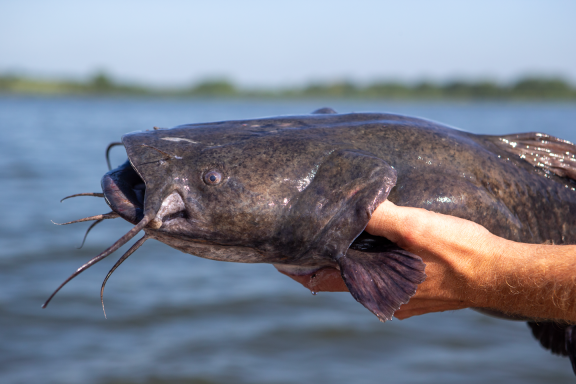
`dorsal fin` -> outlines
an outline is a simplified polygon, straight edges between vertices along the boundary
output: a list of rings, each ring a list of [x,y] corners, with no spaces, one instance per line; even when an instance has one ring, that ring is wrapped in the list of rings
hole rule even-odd
[[[314,114],[337,114],[337,112],[333,109],[328,107],[325,107],[318,109],[311,113]]]
[[[506,151],[516,155],[535,166],[540,167],[561,177],[565,177],[576,180],[576,145],[568,141],[543,133],[532,132],[528,133],[515,134],[500,136],[488,136],[489,139]]]

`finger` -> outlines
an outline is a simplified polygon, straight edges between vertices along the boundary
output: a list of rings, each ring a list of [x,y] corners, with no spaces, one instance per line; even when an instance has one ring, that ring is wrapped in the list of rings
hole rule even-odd
[[[386,200],[381,204],[380,204],[372,214],[372,216],[365,229],[370,234],[377,236],[385,237],[394,242],[398,242],[402,237],[400,229],[402,218],[402,212],[397,210],[397,206],[388,200]]]
[[[331,267],[324,267],[312,273],[301,275],[290,274],[281,270],[278,271],[298,282],[307,288],[314,292],[346,292],[348,289],[342,278],[339,270]]]
[[[419,252],[426,248],[421,242],[428,239],[430,234],[430,227],[436,224],[436,214],[427,210],[420,208],[406,207],[398,206],[387,200],[384,203],[380,204],[374,212],[366,228],[367,232],[373,235],[384,237],[396,243],[401,247],[411,252],[419,254]]]
[[[463,304],[453,303],[440,303],[433,305],[426,305],[421,307],[413,308],[401,308],[395,312],[394,316],[399,319],[402,320],[415,316],[417,316],[429,313],[442,312],[450,310],[457,310],[467,308],[467,306]]]

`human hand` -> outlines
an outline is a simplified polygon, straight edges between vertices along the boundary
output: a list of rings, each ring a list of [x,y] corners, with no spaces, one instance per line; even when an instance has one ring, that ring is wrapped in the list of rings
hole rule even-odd
[[[372,235],[385,237],[404,249],[421,257],[426,266],[425,271],[427,279],[419,285],[415,295],[395,313],[395,317],[402,319],[426,313],[460,309],[470,307],[481,307],[487,305],[482,289],[501,252],[505,240],[492,234],[482,226],[470,221],[418,208],[404,207],[397,206],[390,201],[386,201],[375,210],[365,230]]]
[[[421,257],[426,266],[425,271],[427,278],[423,283],[419,284],[415,295],[395,312],[394,316],[401,319],[432,312],[461,309],[469,307],[489,309],[500,313],[540,320],[564,321],[576,325],[576,245],[554,245],[518,243],[496,236],[480,225],[470,221],[417,208],[397,206],[389,201],[384,201],[374,212],[365,230],[372,235],[385,237],[404,249]],[[314,277],[288,275],[313,291],[348,291],[337,268],[324,268],[314,273]]]
[[[415,295],[395,313],[395,317],[401,319],[432,312],[460,309],[472,306],[481,308],[485,304],[479,288],[499,254],[499,248],[503,246],[500,239],[481,226],[470,221],[417,208],[399,207],[386,200],[374,211],[366,230],[369,234],[385,237],[407,250],[421,257],[426,265],[425,273],[428,279],[419,285]],[[312,280],[309,276],[289,276],[313,291],[344,291],[348,290],[338,270],[334,268],[323,268],[315,273]]]

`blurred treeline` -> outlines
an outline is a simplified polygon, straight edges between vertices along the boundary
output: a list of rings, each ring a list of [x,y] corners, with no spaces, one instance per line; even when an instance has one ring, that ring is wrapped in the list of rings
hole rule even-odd
[[[104,73],[100,73],[86,81],[67,81],[43,80],[13,75],[0,75],[0,94],[82,95],[117,95],[183,97],[231,97],[326,98],[374,98],[397,99],[525,99],[576,100],[576,87],[561,78],[527,77],[510,84],[501,84],[490,81],[453,81],[441,83],[421,82],[412,84],[389,81],[384,81],[361,85],[346,81],[326,83],[314,83],[301,87],[289,87],[273,89],[255,88],[239,88],[233,82],[223,79],[207,80],[187,87],[175,88],[155,88],[118,82]]]

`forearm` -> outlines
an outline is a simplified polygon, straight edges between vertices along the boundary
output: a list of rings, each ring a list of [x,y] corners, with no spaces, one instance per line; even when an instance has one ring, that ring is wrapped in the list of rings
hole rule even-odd
[[[485,276],[473,284],[477,285],[471,300],[479,304],[475,306],[496,309],[508,313],[520,314],[530,318],[563,320],[576,324],[576,246],[535,245],[518,243],[500,239],[501,247],[501,255],[496,259],[494,268],[484,271]]]

